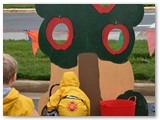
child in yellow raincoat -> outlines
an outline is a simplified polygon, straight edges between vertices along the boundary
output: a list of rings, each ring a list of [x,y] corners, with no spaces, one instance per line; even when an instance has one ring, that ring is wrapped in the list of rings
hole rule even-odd
[[[29,98],[25,96],[20,94],[18,90],[17,90],[13,87],[12,87],[16,80],[16,76],[17,70],[18,67],[17,62],[13,57],[8,54],[3,54],[3,115],[6,116],[39,116],[36,110],[35,109],[33,101]]]
[[[89,116],[90,114],[90,101],[86,94],[79,88],[80,84],[79,81],[74,72],[65,72],[62,77],[60,84],[60,88],[56,91],[56,93],[51,96],[47,104],[47,107],[48,115],[50,115],[57,110],[59,115],[62,116]]]

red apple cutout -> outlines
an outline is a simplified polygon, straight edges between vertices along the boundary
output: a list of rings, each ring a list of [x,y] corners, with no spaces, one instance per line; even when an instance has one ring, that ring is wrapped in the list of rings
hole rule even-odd
[[[102,33],[102,40],[103,44],[108,51],[112,54],[114,55],[119,54],[126,50],[127,46],[128,48],[129,40],[129,36],[130,38],[128,30],[125,25],[121,24],[113,25],[115,24],[109,24],[105,26]],[[112,29],[120,29],[122,32],[124,36],[124,42],[122,46],[119,50],[112,50],[109,45],[108,42],[108,36],[110,32]]]
[[[52,46],[54,49],[59,50],[65,50],[71,45],[73,37],[73,27],[72,23],[70,19],[65,17],[61,18],[55,17],[53,18],[49,21],[47,26],[46,29],[46,36],[48,41]],[[56,43],[52,36],[52,33],[54,29],[56,26],[57,25],[59,24],[62,23],[66,25],[68,29],[68,37],[65,43],[64,44],[60,44]]]
[[[115,4],[111,4],[108,6],[106,6],[106,7],[99,4],[93,4],[93,6],[98,12],[102,14],[103,13],[109,13],[115,6]]]

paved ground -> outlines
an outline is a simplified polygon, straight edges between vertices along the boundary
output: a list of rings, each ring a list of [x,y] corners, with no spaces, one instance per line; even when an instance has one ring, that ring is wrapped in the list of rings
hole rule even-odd
[[[28,40],[28,36],[25,31],[23,32],[3,32],[3,39],[6,40]],[[134,40],[146,40],[147,39],[146,36],[146,32],[144,31],[136,31],[135,33],[135,37],[136,39]],[[118,40],[119,36],[119,32],[111,32],[109,36],[109,39],[113,40],[111,39]],[[57,40],[61,40],[66,39],[66,34],[63,34],[63,37],[62,35],[60,36],[56,35],[58,36],[53,36],[56,37]],[[62,34],[61,32],[60,34]]]
[[[22,39],[28,40],[28,37],[24,31],[20,30],[22,32],[3,32],[3,39],[4,39],[7,40],[5,39],[20,40],[24,40]],[[3,13],[36,13],[35,9],[19,9],[13,8],[15,9],[3,9]],[[137,31],[136,29],[135,34],[136,40],[145,40],[146,38],[146,34],[144,30],[140,31],[139,30]],[[119,38],[119,32],[111,32],[109,35],[109,39],[115,39],[115,40]],[[155,11],[155,7],[146,7],[143,9],[147,12]],[[57,38],[58,40],[63,39],[65,38]],[[7,31],[5,28],[4,31]],[[32,26],[30,26],[31,28],[32,30]],[[23,30],[25,27],[24,25]],[[16,31],[15,29],[17,28],[13,29]],[[39,19],[41,19],[40,17]],[[23,24],[25,24],[24,22]],[[28,26],[27,24],[26,26]]]
[[[25,80],[17,80],[14,86],[14,87],[20,91],[21,91],[21,95],[22,94],[29,97],[33,99],[36,109],[37,109],[38,103],[38,102],[40,98],[48,89],[49,85],[49,81],[41,81]],[[155,84],[151,83],[135,83],[134,87],[135,91],[142,93],[145,97],[145,100],[146,98],[148,104],[149,116],[155,116],[155,112],[152,112],[152,105],[156,103],[155,98]]]
[[[148,103],[148,110],[149,116],[155,116],[155,112],[152,111],[152,106],[156,103]],[[37,107],[38,105],[38,101],[40,100],[36,99],[33,99],[34,104],[36,108],[37,109],[38,109]],[[154,99],[152,96],[150,99]]]
[[[22,94],[31,98],[32,98],[36,109],[39,109],[37,108],[38,106],[38,102],[42,94],[43,96],[44,92],[43,93],[31,92],[21,92],[21,94]],[[145,96],[145,100],[146,99],[148,104],[148,108],[149,116],[155,116],[155,112],[152,111],[152,107],[155,103],[155,96]]]
[[[152,106],[155,104],[153,103],[148,103],[148,110],[149,116],[155,116],[155,112],[152,111]],[[34,99],[33,99],[33,101],[35,105],[35,106],[37,110],[38,102],[40,100]]]

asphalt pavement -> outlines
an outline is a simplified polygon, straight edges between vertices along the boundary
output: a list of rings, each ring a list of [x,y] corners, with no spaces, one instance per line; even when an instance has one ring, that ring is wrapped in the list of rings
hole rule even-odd
[[[33,100],[36,110],[38,110],[38,103],[41,96],[42,95],[45,93],[31,92],[21,92],[21,94],[22,94],[33,99]],[[147,101],[148,105],[148,112],[149,116],[155,116],[155,111],[153,111],[153,107],[155,104],[155,97],[153,96],[144,96]]]
[[[40,26],[43,21],[43,17],[42,19],[38,14],[37,15],[35,9],[3,9],[3,30],[3,39],[8,40],[8,39],[15,40],[28,40],[28,36],[27,35],[23,29],[27,28],[31,30],[38,30]],[[136,40],[146,40],[146,35],[145,30],[148,29],[155,28],[155,7],[147,7],[143,8],[145,9],[144,17],[139,25],[133,28],[135,32],[135,36]],[[119,31],[111,31],[109,35],[109,39],[111,39],[118,40],[119,36]],[[62,38],[58,38],[58,40],[60,39]],[[12,13],[14,14],[9,14]],[[61,34],[62,36],[62,33]]]
[[[26,96],[31,98],[31,100],[32,98],[36,109],[38,110],[38,104],[39,100],[44,93],[47,92],[49,85],[49,81],[40,81],[36,80],[38,81],[28,80],[17,80],[14,86],[16,89],[20,91],[20,93]],[[134,90],[141,93],[145,98],[148,104],[148,110],[149,116],[155,116],[155,112],[153,112],[152,107],[153,109],[153,104],[154,106],[156,102],[155,99],[155,84],[153,83],[135,83],[134,86],[135,89]]]

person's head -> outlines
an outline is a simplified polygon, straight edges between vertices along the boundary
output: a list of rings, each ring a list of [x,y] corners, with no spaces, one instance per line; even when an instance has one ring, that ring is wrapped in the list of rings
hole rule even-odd
[[[17,62],[15,59],[15,58],[8,54],[3,54],[3,85],[10,86],[12,86],[16,79],[16,75],[18,67]]]
[[[79,81],[75,73],[73,72],[64,72],[64,73],[61,80],[60,85],[60,87],[64,87],[71,86],[79,87],[80,85]]]

